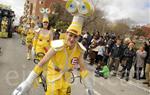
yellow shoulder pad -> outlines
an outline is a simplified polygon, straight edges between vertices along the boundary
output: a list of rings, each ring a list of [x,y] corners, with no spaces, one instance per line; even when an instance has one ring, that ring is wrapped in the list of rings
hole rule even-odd
[[[64,40],[54,40],[52,41],[51,42],[51,49],[52,47],[55,51],[59,51],[63,49],[64,45]]]
[[[78,42],[79,47],[84,51],[86,51],[86,48],[81,44],[83,43]]]

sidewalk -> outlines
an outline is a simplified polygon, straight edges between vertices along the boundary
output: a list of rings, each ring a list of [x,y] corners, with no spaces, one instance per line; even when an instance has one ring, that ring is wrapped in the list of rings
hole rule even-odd
[[[123,82],[127,83],[129,85],[134,86],[147,92],[150,94],[150,87],[149,87],[146,85],[142,83],[146,80],[143,79],[139,80],[133,79],[133,75],[134,71],[132,67],[129,81],[127,81],[124,79],[120,79],[120,75],[118,74],[116,77],[116,79],[118,79]],[[87,60],[85,60],[85,62],[87,65],[88,63],[87,67],[90,71],[92,73],[94,73],[96,65],[90,65],[88,64],[90,62]],[[111,78],[115,78],[115,77],[110,75],[110,78],[109,78],[111,81]],[[121,69],[121,67],[118,68]],[[105,79],[104,80],[105,82]]]

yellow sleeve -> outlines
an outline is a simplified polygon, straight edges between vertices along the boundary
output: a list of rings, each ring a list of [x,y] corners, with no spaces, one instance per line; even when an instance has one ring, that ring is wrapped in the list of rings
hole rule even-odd
[[[36,65],[33,70],[36,74],[40,75],[42,73],[43,69],[42,67],[39,67],[39,65]]]
[[[82,70],[84,71],[80,71],[80,75],[82,79],[86,78],[87,77],[89,73],[88,70]]]

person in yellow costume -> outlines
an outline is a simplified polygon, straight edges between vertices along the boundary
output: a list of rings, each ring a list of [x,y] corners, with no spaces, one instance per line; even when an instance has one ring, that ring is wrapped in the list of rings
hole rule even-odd
[[[1,24],[1,29],[0,36],[5,37],[7,37],[8,33],[7,32],[8,21],[7,17],[3,17]]]
[[[2,26],[1,27],[3,32],[6,32],[8,23],[7,17],[3,17],[2,22]]]
[[[33,50],[35,53],[35,55],[39,55],[37,54],[41,53],[45,54],[48,50],[50,46],[50,43],[53,39],[53,34],[51,30],[48,30],[49,21],[48,17],[48,13],[50,12],[46,11],[46,9],[44,9],[40,12],[43,13],[43,21],[42,19],[43,28],[38,28],[40,29],[35,30],[35,35],[33,43]],[[40,57],[39,59],[40,61],[42,57]]]
[[[30,27],[30,22],[29,17],[27,20],[27,17],[24,17],[23,21],[21,25],[22,27],[21,28],[21,32],[20,37],[21,35],[21,39],[22,43],[21,41],[22,45],[25,45],[26,43],[25,39],[26,41],[26,35],[28,34],[26,34]]]
[[[31,57],[31,52],[33,43],[34,33],[34,27],[35,25],[33,20],[31,20],[30,24],[30,28],[28,29],[26,39],[27,53],[27,59],[29,60]]]
[[[43,66],[48,62],[47,67],[46,84],[47,82],[47,90],[45,93],[45,95],[69,95],[67,92],[67,91],[70,86],[69,80],[71,79],[71,74],[70,72],[74,69],[77,64],[80,66],[80,74],[82,79],[84,83],[88,83],[84,85],[88,88],[88,95],[94,95],[92,87],[90,87],[91,85],[89,80],[88,82],[88,75],[89,75],[88,71],[84,65],[84,58],[83,60],[84,51],[86,50],[82,44],[78,42],[78,39],[81,34],[83,23],[83,17],[79,15],[75,15],[71,24],[66,31],[66,35],[65,40],[57,40],[51,41],[51,47],[43,58],[34,68],[29,75],[26,80],[21,83],[13,92],[12,95],[24,95],[31,87],[34,80],[40,75],[43,70]]]

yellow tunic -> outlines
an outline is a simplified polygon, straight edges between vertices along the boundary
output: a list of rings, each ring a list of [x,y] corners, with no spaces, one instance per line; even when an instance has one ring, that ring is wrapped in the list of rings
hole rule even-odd
[[[63,93],[68,89],[66,88],[70,87],[69,79],[71,78],[71,73],[67,70],[73,70],[76,65],[74,62],[74,60],[79,60],[79,57],[81,57],[81,53],[85,52],[84,51],[81,46],[77,43],[74,48],[75,49],[70,49],[64,45],[62,45],[64,46],[60,49],[55,50],[56,46],[54,49],[56,52],[56,53],[49,61],[47,65],[46,63],[47,67],[47,73],[46,78],[47,86],[47,90],[46,95],[68,95],[66,94],[60,94],[58,93]],[[34,71],[38,74],[40,74],[42,72],[42,68],[38,67],[37,65],[34,69]],[[57,67],[61,70],[60,71],[56,71],[55,68],[56,67]],[[51,46],[52,48],[54,47],[52,46]]]
[[[29,29],[27,33],[26,39],[26,43],[27,47],[28,45],[32,45],[32,41],[34,37],[34,30],[33,29]]]
[[[65,90],[66,88],[66,91],[69,86],[70,88],[69,78],[70,80],[71,74],[68,70],[73,69],[74,69],[75,65],[73,62],[74,59],[77,60],[79,59],[81,52],[83,52],[83,51],[77,43],[75,47],[75,48],[71,50],[65,46],[64,47],[62,50],[58,51],[57,52],[55,55],[56,56],[53,56],[49,62],[47,68],[48,66],[47,71],[47,82],[48,88],[47,88],[48,90],[46,94],[47,95],[51,95],[51,91],[61,90],[63,89]],[[57,66],[60,70],[61,68],[61,71],[57,71],[55,70],[55,66]]]
[[[50,46],[50,35],[46,35],[46,36],[42,34],[39,34],[37,40],[36,44],[35,49],[36,54],[40,52],[44,53],[44,55],[47,51],[45,50],[48,49]]]

